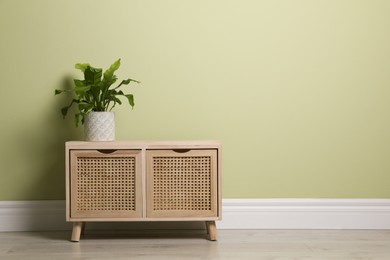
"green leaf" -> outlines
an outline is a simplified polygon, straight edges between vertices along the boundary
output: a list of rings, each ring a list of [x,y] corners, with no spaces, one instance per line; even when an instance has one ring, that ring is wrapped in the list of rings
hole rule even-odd
[[[132,110],[135,104],[134,102],[134,98],[132,94],[128,94],[124,96],[128,99],[130,105],[132,108]]]
[[[134,82],[140,84],[142,82],[137,80],[132,79],[128,79],[131,81],[129,82]]]
[[[116,87],[113,89],[118,89],[122,84],[125,85],[127,85],[131,82],[142,83],[139,81],[131,79],[126,79],[128,80],[122,80],[122,82]]]
[[[121,100],[119,98],[115,97],[114,98],[115,102],[119,104],[120,106],[122,104]]]
[[[84,72],[85,82],[86,85],[94,85],[99,83],[100,82],[101,82],[102,73],[102,69],[100,68],[87,67]]]
[[[99,100],[100,87],[96,85],[92,85],[90,90],[93,97],[93,100],[98,103],[102,102],[100,101],[102,100]],[[97,104],[97,106],[100,106],[100,104]],[[100,111],[99,109],[98,111]]]
[[[84,112],[85,113],[92,109],[93,108],[93,104],[87,103],[79,103],[78,108],[79,106],[79,110]]]
[[[116,82],[117,78],[114,74],[114,73],[120,66],[120,59],[119,59],[116,61],[104,72],[103,77],[101,89],[104,97],[106,94],[106,92],[112,84]],[[105,96],[104,98],[106,98]]]
[[[79,87],[85,87],[86,85],[84,81],[82,80],[80,80],[74,79],[74,81],[76,88]]]
[[[123,84],[126,85],[127,85],[133,80],[129,79],[126,79],[128,80],[122,80],[122,81],[118,87]]]
[[[75,85],[75,90],[74,88],[75,93],[78,97],[83,98],[90,89],[91,87],[90,85],[86,85],[84,81],[75,79],[74,81]]]
[[[90,67],[90,64],[86,63],[82,64],[78,63],[79,64],[75,64],[75,68],[80,70],[84,73],[87,67]]]
[[[115,75],[113,75],[107,78],[103,78],[103,81],[102,82],[105,90],[106,88],[106,91],[109,87],[117,81],[117,76]]]
[[[119,69],[120,65],[120,60],[122,59],[119,59],[117,60],[105,71],[103,76],[108,79],[109,78],[113,76],[114,72],[118,69]]]
[[[103,78],[102,82],[99,84],[101,84],[100,88],[102,91],[102,95],[101,99],[108,99],[109,95],[109,94],[108,90],[111,85],[116,82],[117,78],[115,75],[110,76],[112,77],[107,78]]]

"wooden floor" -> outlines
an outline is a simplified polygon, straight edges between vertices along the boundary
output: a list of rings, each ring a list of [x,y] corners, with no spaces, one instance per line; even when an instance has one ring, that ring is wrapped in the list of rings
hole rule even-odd
[[[71,232],[8,232],[0,233],[0,260],[15,259],[37,259],[41,260],[78,259],[168,259],[172,260],[179,259],[232,259],[236,260],[255,259],[272,259],[276,260],[289,259],[338,259],[342,260],[353,259],[377,259],[390,260],[390,230],[342,230],[219,230],[219,240],[215,242],[206,240],[204,231],[184,231],[169,231],[152,234],[101,234],[88,232],[79,243],[69,242]]]

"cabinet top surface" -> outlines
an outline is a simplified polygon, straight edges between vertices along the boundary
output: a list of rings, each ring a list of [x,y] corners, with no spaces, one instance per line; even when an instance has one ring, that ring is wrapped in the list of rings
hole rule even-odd
[[[201,140],[179,141],[144,141],[138,140],[136,141],[70,141],[66,142],[66,146],[68,149],[87,148],[95,149],[102,148],[143,148],[147,149],[162,148],[168,148],[175,147],[182,148],[180,147],[189,148],[220,148],[222,144],[218,141],[214,140]]]

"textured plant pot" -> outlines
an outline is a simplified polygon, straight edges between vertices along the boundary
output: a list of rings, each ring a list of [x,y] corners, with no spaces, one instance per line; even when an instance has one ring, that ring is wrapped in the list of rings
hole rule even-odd
[[[85,135],[86,141],[115,141],[115,125],[114,112],[89,112],[85,117],[84,128],[85,126]]]

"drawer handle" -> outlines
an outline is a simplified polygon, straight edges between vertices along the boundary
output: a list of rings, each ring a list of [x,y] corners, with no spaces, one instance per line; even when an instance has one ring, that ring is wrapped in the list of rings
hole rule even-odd
[[[190,149],[173,149],[174,152],[179,153],[186,153],[190,151]]]
[[[101,150],[96,150],[99,152],[105,154],[110,154],[118,150],[112,149],[103,149]]]

